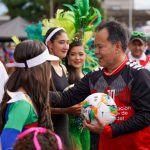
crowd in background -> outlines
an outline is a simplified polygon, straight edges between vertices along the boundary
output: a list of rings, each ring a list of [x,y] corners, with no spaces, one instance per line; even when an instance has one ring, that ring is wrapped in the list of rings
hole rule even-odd
[[[0,43],[0,61],[4,63],[4,64],[8,62],[14,62],[14,56],[13,58],[14,53],[15,45],[13,42],[8,42],[4,43]]]

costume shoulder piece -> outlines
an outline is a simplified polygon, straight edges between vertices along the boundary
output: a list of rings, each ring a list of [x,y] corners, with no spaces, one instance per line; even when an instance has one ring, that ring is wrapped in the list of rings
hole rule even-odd
[[[24,100],[25,101],[31,105],[34,110],[35,113],[37,114],[37,113],[30,98],[27,94],[24,93],[19,91],[20,92],[11,92],[7,90],[7,94],[12,98],[7,102],[8,104],[13,103]]]

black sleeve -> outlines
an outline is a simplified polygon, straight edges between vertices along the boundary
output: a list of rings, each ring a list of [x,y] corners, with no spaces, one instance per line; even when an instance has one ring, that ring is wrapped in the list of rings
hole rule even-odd
[[[131,117],[125,121],[122,121],[124,122],[118,124],[116,123],[111,124],[112,130],[112,136],[115,137],[119,136],[120,135],[129,133],[137,131],[142,129],[150,125],[150,72],[144,69],[140,69],[142,70],[136,71],[133,75],[133,80],[131,90],[131,103],[133,108],[135,112],[135,114]]]
[[[68,107],[76,104],[81,102],[82,101],[88,96],[90,95],[90,87],[89,83],[90,81],[90,77],[91,73],[88,74],[78,83],[73,86],[75,87],[73,87],[67,91],[61,92],[63,93],[57,92],[51,92],[49,93],[50,97],[50,102],[52,107]]]

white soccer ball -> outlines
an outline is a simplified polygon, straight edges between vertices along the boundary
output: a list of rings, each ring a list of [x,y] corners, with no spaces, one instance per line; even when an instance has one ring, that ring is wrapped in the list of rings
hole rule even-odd
[[[87,122],[91,123],[92,124],[97,124],[96,120],[94,118],[95,114],[99,118],[101,122],[109,124],[114,122],[116,118],[117,114],[117,107],[113,99],[108,95],[104,93],[96,93],[89,95],[82,103],[82,110],[81,112],[85,118]]]

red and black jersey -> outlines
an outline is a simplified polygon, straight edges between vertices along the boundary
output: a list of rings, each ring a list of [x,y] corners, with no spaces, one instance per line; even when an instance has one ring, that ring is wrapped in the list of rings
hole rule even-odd
[[[68,91],[63,93],[58,105],[62,107],[66,107],[78,103],[83,100],[92,93],[99,92],[103,92],[108,94],[113,97],[117,105],[118,109],[118,115],[115,123],[109,125],[105,127],[103,132],[100,138],[100,143],[99,150],[114,150],[118,149],[125,150],[150,150],[150,72],[139,65],[135,62],[132,62],[125,60],[114,72],[110,74],[105,70],[99,70],[88,74],[82,79],[80,83],[75,85],[73,88]]]

